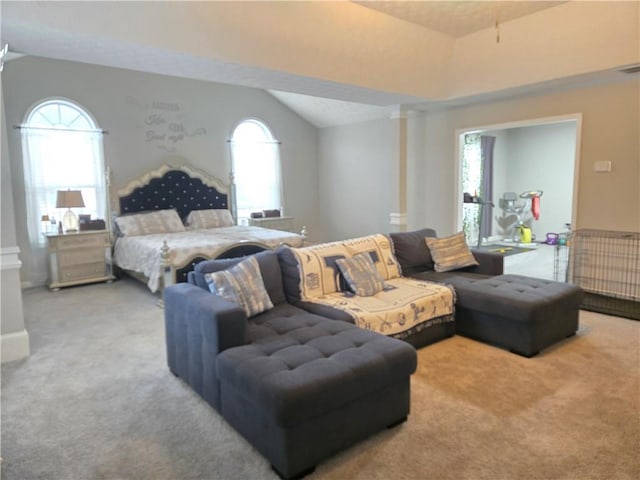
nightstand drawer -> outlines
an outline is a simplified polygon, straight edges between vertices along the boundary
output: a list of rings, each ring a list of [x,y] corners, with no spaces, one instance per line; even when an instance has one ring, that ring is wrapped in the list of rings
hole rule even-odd
[[[75,250],[63,251],[58,251],[57,255],[60,268],[77,265],[104,262],[105,254],[105,247],[100,248],[83,248]]]
[[[48,248],[49,288],[56,290],[62,287],[105,281],[109,282],[113,280],[110,237],[110,232],[105,231],[91,231],[62,234],[47,234]]]
[[[93,235],[72,235],[58,236],[55,240],[57,250],[82,248],[89,247],[103,247],[108,244],[106,234],[97,234]]]
[[[103,277],[108,275],[105,263],[104,261],[96,263],[72,266],[60,268],[60,282],[68,282],[86,279],[97,278]]]

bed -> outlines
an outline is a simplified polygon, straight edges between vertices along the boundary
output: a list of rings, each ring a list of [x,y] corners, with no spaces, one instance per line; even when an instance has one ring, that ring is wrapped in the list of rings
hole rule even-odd
[[[123,188],[117,191],[111,207],[115,209],[114,220],[114,263],[118,269],[146,283],[151,292],[156,292],[171,284],[186,281],[188,274],[198,262],[208,259],[238,257],[277,247],[284,244],[295,247],[303,245],[304,236],[293,233],[252,226],[236,225],[233,213],[233,187],[208,174],[185,163],[179,164],[174,163],[164,165],[130,182]]]

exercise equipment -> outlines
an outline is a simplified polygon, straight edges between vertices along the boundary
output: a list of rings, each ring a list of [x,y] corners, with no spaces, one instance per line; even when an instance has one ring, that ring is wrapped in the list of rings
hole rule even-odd
[[[523,192],[519,196],[514,192],[505,192],[500,203],[506,217],[512,215],[516,215],[516,222],[514,226],[514,233],[512,236],[513,240],[523,243],[531,243],[533,236],[531,229],[525,224],[533,219],[538,220],[540,215],[540,198],[543,194],[543,190],[532,190]],[[518,203],[519,198],[524,200]]]

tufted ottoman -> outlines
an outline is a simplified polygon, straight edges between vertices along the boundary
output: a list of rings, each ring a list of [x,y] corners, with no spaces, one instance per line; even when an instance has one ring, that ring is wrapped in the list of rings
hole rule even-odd
[[[457,278],[452,282],[457,292],[456,315],[456,333],[506,348],[515,353],[528,357],[534,356],[541,350],[567,337],[574,335],[578,328],[578,315],[583,291],[575,285],[515,275],[502,275],[484,279]]]
[[[329,320],[310,314],[266,317],[259,325],[251,325],[255,337],[250,344],[224,351],[218,356],[218,373],[220,381],[221,411],[226,420],[270,461],[277,473],[286,479],[311,472],[317,463],[332,454],[384,428],[404,421],[409,413],[410,397],[409,379],[416,367],[417,359],[415,349],[404,342],[361,329],[345,322]]]

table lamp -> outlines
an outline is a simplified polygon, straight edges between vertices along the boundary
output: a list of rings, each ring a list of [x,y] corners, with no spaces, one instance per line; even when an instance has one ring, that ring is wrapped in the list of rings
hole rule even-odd
[[[67,208],[67,212],[65,212],[62,222],[63,228],[65,232],[74,232],[78,230],[78,217],[71,210],[71,208],[81,208],[85,207],[81,192],[80,190],[69,190],[65,191],[59,190],[57,194],[56,208]]]

